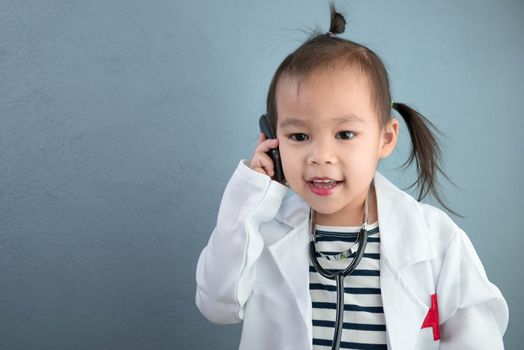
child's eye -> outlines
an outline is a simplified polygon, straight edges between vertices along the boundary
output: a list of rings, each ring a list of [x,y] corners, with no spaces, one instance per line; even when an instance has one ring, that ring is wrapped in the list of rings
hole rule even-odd
[[[307,140],[309,138],[308,135],[307,135],[303,133],[295,133],[290,135],[289,138],[294,141],[301,142]]]
[[[337,138],[339,138],[343,140],[348,140],[354,138],[356,135],[356,133],[351,131],[342,131],[338,133],[337,134]]]

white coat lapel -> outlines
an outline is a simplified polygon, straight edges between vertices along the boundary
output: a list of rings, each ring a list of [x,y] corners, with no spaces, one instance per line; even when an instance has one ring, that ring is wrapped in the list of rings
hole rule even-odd
[[[416,342],[417,336],[421,329],[422,324],[428,311],[428,307],[419,300],[411,291],[409,286],[405,284],[400,274],[392,269],[387,262],[383,262],[385,257],[381,256],[381,285],[383,305],[388,339],[388,349],[393,350],[409,350],[413,349]]]
[[[295,298],[297,311],[301,315],[302,323],[297,326],[302,326],[307,335],[310,340],[312,336],[312,319],[311,300],[309,292],[309,277],[308,228],[309,222],[306,217],[303,217],[300,223],[283,238],[268,248],[284,279],[287,283]]]
[[[389,348],[393,350],[409,350],[414,348],[417,337],[431,304],[431,294],[435,293],[434,280],[429,264],[417,263],[433,259],[436,254],[428,236],[427,229],[419,211],[417,202],[410,196],[399,189],[377,172],[375,176],[375,181],[381,242],[381,289],[388,336],[390,344]]]

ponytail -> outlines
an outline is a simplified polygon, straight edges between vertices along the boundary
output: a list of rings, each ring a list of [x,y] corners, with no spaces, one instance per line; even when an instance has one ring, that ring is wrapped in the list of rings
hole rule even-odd
[[[441,163],[441,151],[437,140],[430,127],[439,133],[442,134],[428,119],[412,108],[402,103],[393,103],[392,108],[396,110],[402,117],[407,125],[412,143],[412,148],[408,160],[401,166],[407,168],[415,159],[418,175],[417,180],[411,185],[408,188],[418,185],[419,190],[418,201],[422,200],[429,193],[448,211],[462,218],[463,216],[450,209],[444,202],[439,190],[436,176],[438,171],[449,181],[453,183],[445,173],[442,168]]]

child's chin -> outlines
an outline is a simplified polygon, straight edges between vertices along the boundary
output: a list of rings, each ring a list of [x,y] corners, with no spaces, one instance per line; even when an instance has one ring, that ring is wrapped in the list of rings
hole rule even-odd
[[[317,213],[324,215],[331,215],[336,213],[341,209],[337,206],[320,204],[318,202],[314,202],[308,201],[309,206],[314,209]]]

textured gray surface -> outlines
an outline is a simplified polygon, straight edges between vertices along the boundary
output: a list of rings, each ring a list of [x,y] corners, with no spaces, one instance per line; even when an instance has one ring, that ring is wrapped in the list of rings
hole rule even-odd
[[[328,30],[328,5],[322,1],[206,2],[70,1],[7,1],[0,2],[0,349],[236,349],[241,326],[213,326],[199,314],[194,304],[195,263],[214,225],[222,190],[240,158],[249,158],[257,140],[257,117],[263,112],[265,96],[273,72],[282,59],[306,37],[300,30],[312,27]],[[454,219],[470,236],[493,282],[500,287],[510,306],[510,325],[505,338],[507,349],[518,348],[524,340],[519,327],[523,322],[524,306],[519,295],[524,281],[514,275],[523,241],[520,214],[524,208],[523,115],[521,101],[524,94],[523,2],[517,1],[441,1],[428,4],[414,1],[337,2],[349,13],[348,37],[370,46],[385,60],[392,82],[394,99],[417,107],[447,135],[442,144],[447,171],[460,189],[441,182],[449,204],[467,217]],[[412,171],[403,173],[395,169],[407,158],[409,142],[404,128],[398,150],[380,168],[395,184],[405,188],[414,180]]]

